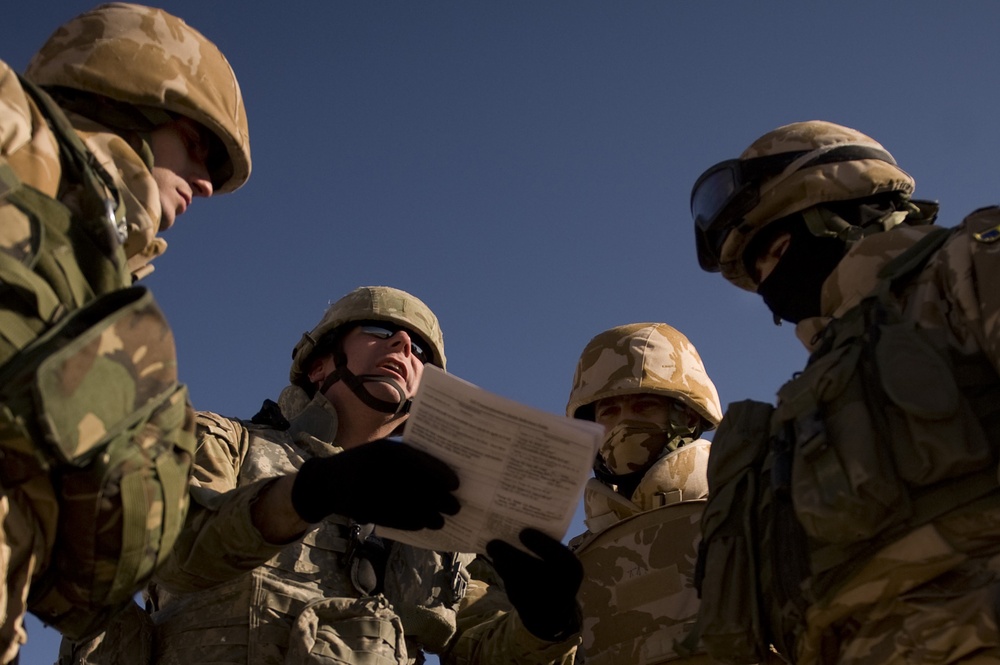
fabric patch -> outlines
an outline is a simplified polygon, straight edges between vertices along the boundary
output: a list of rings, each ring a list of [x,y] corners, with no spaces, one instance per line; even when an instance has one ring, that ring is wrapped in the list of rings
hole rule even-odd
[[[992,243],[1000,240],[1000,223],[998,225],[984,231],[973,233],[973,238],[977,241],[983,243]]]

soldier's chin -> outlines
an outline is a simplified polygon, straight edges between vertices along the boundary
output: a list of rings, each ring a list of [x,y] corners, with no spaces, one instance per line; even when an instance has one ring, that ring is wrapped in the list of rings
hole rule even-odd
[[[158,232],[161,233],[171,228],[176,222],[178,217],[186,212],[187,204],[183,200],[172,209],[166,204],[162,205],[162,210]]]
[[[377,399],[396,404],[403,400],[407,399],[405,395],[401,395],[389,385],[381,383],[367,383],[366,388],[371,395]]]

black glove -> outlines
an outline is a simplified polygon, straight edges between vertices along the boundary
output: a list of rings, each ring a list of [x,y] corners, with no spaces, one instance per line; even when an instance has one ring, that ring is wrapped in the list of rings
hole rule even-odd
[[[396,440],[383,439],[358,446],[331,457],[311,458],[302,465],[292,487],[292,504],[297,513],[307,522],[314,523],[333,513],[349,517],[360,523],[371,523],[404,530],[439,529],[445,524],[443,514],[454,515],[459,511],[459,503],[452,493],[459,485],[458,477],[450,467],[435,457]]]
[[[519,535],[520,542],[539,557],[532,556],[502,540],[491,540],[486,547],[495,569],[502,579],[508,598],[517,611],[525,627],[538,638],[554,642],[563,640],[580,630],[582,619],[576,596],[583,577],[583,567],[577,557],[563,544],[537,529],[525,528]]]

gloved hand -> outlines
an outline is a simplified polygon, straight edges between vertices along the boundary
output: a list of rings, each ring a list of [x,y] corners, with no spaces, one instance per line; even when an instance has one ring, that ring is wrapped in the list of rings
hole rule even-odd
[[[459,511],[459,503],[452,493],[459,485],[458,477],[450,467],[435,457],[396,440],[382,439],[359,446],[330,457],[311,458],[302,465],[292,487],[292,505],[303,520],[314,523],[333,513],[349,517],[360,523],[372,523],[403,530],[440,529],[444,524],[443,514],[454,515]]]
[[[487,552],[504,583],[508,598],[517,611],[525,627],[538,638],[554,642],[563,640],[580,630],[582,619],[576,596],[583,577],[583,568],[578,558],[563,544],[537,529],[525,528],[519,535],[520,542],[538,557],[533,556],[502,540],[492,540],[486,545]]]

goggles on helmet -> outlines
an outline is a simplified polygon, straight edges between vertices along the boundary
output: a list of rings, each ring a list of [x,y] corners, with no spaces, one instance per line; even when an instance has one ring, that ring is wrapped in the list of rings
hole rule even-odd
[[[417,335],[406,328],[390,323],[380,321],[375,323],[364,323],[358,326],[358,328],[362,334],[376,337],[380,339],[388,339],[400,331],[405,331],[409,337],[411,350],[414,356],[423,364],[427,364],[431,360],[428,350],[431,347]]]
[[[817,153],[816,157],[796,166],[796,171],[828,163],[871,159],[875,159],[895,165],[895,161],[887,151],[870,146],[848,144],[828,149],[818,149],[783,153],[745,160],[736,159],[723,161],[709,168],[696,181],[691,194],[691,211],[695,226],[696,243],[699,263],[704,271],[719,272],[722,247],[728,234],[742,222],[747,212],[753,209],[759,201],[761,184],[779,174],[801,158],[811,153]]]

